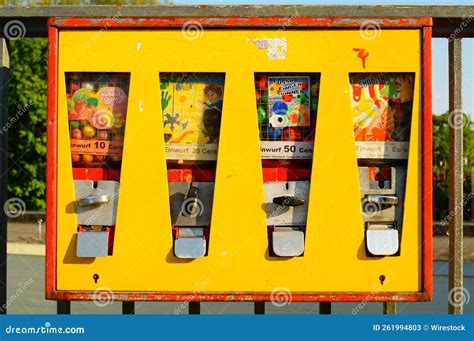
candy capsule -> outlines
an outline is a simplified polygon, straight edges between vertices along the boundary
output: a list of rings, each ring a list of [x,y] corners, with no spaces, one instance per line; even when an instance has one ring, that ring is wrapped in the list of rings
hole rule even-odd
[[[95,135],[96,131],[92,126],[88,125],[86,125],[85,127],[84,125],[83,132],[84,136],[88,138],[92,138]]]
[[[260,77],[259,84],[260,89],[264,90],[267,89],[267,85],[268,77],[264,75],[263,75]]]
[[[94,83],[90,82],[84,82],[81,84],[81,88],[85,88],[90,90],[94,90]]]
[[[111,160],[115,162],[117,162],[121,161],[122,157],[121,155],[115,154],[111,156]]]
[[[69,124],[72,129],[77,128],[79,128],[79,122],[74,120],[70,120],[72,121],[69,121]]]
[[[268,137],[272,139],[279,138],[282,136],[282,129],[275,129],[271,127],[269,127],[268,130]]]
[[[265,122],[266,118],[266,114],[267,114],[265,109],[261,106],[259,106],[257,111],[258,115],[258,121],[260,124]]]
[[[97,139],[104,140],[108,140],[109,136],[108,132],[104,131],[99,131],[97,134]]]
[[[92,163],[94,159],[93,155],[88,154],[84,154],[82,157],[83,162],[87,164],[88,163]]]
[[[77,163],[81,161],[81,155],[79,154],[72,154],[71,157],[72,157],[72,161],[73,163]]]
[[[104,162],[106,157],[107,156],[101,155],[95,155],[94,157],[94,161],[99,162]]]
[[[83,138],[83,134],[81,130],[77,128],[73,129],[72,128],[71,135],[71,139],[81,139]]]

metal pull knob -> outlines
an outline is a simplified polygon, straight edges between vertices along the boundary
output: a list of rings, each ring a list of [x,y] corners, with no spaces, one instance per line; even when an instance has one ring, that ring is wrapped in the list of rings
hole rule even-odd
[[[398,197],[397,196],[387,195],[367,195],[366,200],[367,198],[367,202],[372,203],[383,205],[398,205],[399,201]]]
[[[274,197],[273,199],[273,203],[278,205],[285,206],[297,206],[304,205],[305,201],[303,198],[300,198],[292,196],[282,196],[278,197]]]
[[[79,198],[78,201],[79,206],[85,206],[103,204],[107,203],[111,200],[109,195],[91,195],[89,196],[84,196]]]

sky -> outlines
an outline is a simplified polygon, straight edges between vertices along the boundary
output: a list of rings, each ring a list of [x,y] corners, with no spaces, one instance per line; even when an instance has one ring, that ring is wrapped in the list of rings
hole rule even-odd
[[[363,5],[461,5],[474,5],[474,0],[462,1],[400,1],[402,0],[394,1],[381,0],[373,1],[367,0],[358,2],[331,0],[316,1],[306,0],[246,0],[242,1],[234,0],[230,1],[214,0],[174,0],[173,3],[177,5],[216,4],[222,5],[239,4],[268,5],[287,4],[341,5],[354,5],[358,4]],[[448,97],[448,44],[447,39],[435,38],[432,46],[433,56],[432,60],[433,66],[433,114],[441,114],[447,111],[449,106]],[[473,122],[474,120],[474,39],[471,38],[463,40],[463,61],[463,111],[469,114]],[[474,20],[469,24],[474,26]]]

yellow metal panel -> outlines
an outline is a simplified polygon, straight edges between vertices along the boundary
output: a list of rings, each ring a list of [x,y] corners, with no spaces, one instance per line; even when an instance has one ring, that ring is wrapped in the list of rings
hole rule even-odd
[[[382,30],[379,38],[365,41],[358,30],[318,31],[305,30],[293,31],[205,30],[199,39],[188,40],[178,31],[61,31],[59,40],[58,227],[57,290],[93,290],[104,286],[116,291],[271,291],[277,287],[284,287],[293,292],[357,291],[421,291],[421,202],[420,186],[421,172],[420,107],[420,32],[416,30]],[[304,256],[290,259],[268,258],[262,177],[254,86],[254,72],[321,72],[321,83],[309,208]],[[226,72],[226,78],[209,252],[209,256],[191,261],[173,257],[158,72]],[[131,72],[131,79],[117,221],[113,256],[91,260],[74,257],[76,224],[66,105],[64,72]],[[400,256],[371,259],[366,257],[364,249],[364,232],[360,204],[360,193],[349,94],[349,72],[415,72],[415,92],[409,155],[405,212]],[[286,38],[287,50],[284,60],[269,60],[266,50],[257,48],[253,39]],[[365,69],[353,48],[365,48],[369,53]],[[92,277],[96,272],[100,277],[96,285]],[[381,286],[379,278],[382,274],[387,278]]]

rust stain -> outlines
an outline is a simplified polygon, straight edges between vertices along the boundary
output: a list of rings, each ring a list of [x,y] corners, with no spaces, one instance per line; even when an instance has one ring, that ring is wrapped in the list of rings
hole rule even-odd
[[[400,18],[340,17],[341,16],[327,17],[294,16],[290,18],[287,16],[267,16],[263,17],[255,16],[221,16],[217,15],[213,16],[207,16],[171,17],[160,17],[148,18],[144,17],[126,18],[50,18],[50,25],[65,28],[98,28],[106,25],[115,28],[133,28],[138,27],[161,28],[175,28],[180,27],[188,20],[198,21],[205,27],[225,28],[248,27],[262,28],[269,27],[279,27],[283,26],[287,28],[298,27],[318,27],[349,28],[358,29],[363,22],[369,20],[379,23],[382,28],[419,28],[432,25],[432,18],[412,18],[408,19]]]

